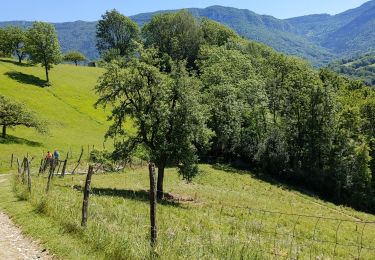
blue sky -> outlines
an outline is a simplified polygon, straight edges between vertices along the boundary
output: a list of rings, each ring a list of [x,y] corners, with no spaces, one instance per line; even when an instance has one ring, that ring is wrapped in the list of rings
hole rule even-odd
[[[115,8],[126,15],[132,15],[138,13],[169,9],[175,9],[193,7],[205,7],[213,5],[220,5],[248,9],[260,14],[266,14],[274,16],[278,18],[287,18],[309,14],[324,13],[335,14],[344,11],[348,9],[357,7],[368,1],[366,0],[17,0],[13,1],[7,0],[2,0],[0,7],[0,21],[19,20],[39,20],[51,22],[57,22],[81,20],[90,21],[98,20],[106,10]]]

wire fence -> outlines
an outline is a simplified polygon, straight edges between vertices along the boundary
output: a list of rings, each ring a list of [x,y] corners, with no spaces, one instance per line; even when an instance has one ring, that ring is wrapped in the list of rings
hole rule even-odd
[[[375,259],[375,221],[368,221],[360,219],[347,213],[332,208],[334,214],[322,216],[268,210],[256,208],[227,205],[216,205],[211,208],[205,208],[207,215],[212,217],[207,220],[201,219],[195,223],[208,221],[199,232],[188,230],[181,231],[180,235],[185,239],[191,239],[191,246],[202,247],[200,251],[204,252],[207,245],[211,248],[226,248],[236,247],[241,258],[248,259],[242,255],[243,251],[249,250],[258,252],[260,256],[267,255],[272,258],[285,259]],[[172,241],[178,230],[160,229],[160,235]],[[164,226],[169,227],[171,222],[179,220],[168,217]],[[343,218],[332,217],[342,213]],[[166,208],[165,214],[171,209]],[[167,215],[162,213],[159,218]],[[295,212],[301,210],[297,208]]]
[[[221,215],[229,216],[233,218],[242,220],[242,225],[246,225],[242,232],[247,232],[249,236],[238,237],[237,234],[232,234],[236,239],[239,244],[246,243],[253,248],[263,254],[269,255],[275,258],[288,259],[375,259],[375,221],[364,221],[351,216],[342,219],[330,217],[281,212],[245,207],[222,206],[221,211]],[[238,209],[242,210],[242,213],[238,213]],[[237,209],[234,215],[233,209]]]

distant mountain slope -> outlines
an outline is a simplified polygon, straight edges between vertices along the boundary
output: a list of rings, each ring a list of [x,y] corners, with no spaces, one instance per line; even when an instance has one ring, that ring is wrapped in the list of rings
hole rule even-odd
[[[372,0],[357,8],[349,10],[339,14],[332,16],[326,14],[318,15],[312,15],[288,19],[287,20],[293,27],[294,32],[329,50],[338,55],[346,55],[351,56],[355,54],[363,54],[375,50],[375,0]]]
[[[364,80],[367,84],[375,86],[375,51],[374,53],[361,56],[354,58],[342,59],[331,63],[328,67],[333,70],[339,73],[347,75]]]
[[[76,22],[56,23],[54,24],[56,29],[61,47],[63,52],[66,52],[70,50],[77,50],[85,54],[88,59],[93,60],[99,58],[99,54],[96,48],[96,22],[74,21]],[[5,27],[11,25],[18,26],[23,28],[27,28],[31,26],[32,22],[24,21],[12,21],[10,22],[0,22],[0,27]]]
[[[272,47],[276,50],[287,54],[301,57],[309,60],[314,64],[318,65],[326,63],[332,60],[335,56],[334,54],[310,41],[306,39],[306,37],[296,34],[293,26],[286,20],[282,20],[266,15],[259,15],[249,10],[218,6],[213,6],[202,9],[194,8],[188,10],[198,18],[206,17],[226,25],[233,29],[241,35],[252,40],[264,43]],[[135,15],[135,16],[130,17],[139,24],[142,25],[150,20],[152,16],[160,12]]]
[[[197,18],[206,17],[224,24],[230,27],[244,37],[266,44],[283,53],[298,56],[307,59],[316,66],[325,65],[338,58],[343,57],[364,54],[375,50],[375,0],[371,0],[359,7],[333,16],[326,14],[311,15],[282,20],[266,15],[259,15],[251,11],[229,7],[213,6],[202,9],[195,8],[189,9]],[[99,57],[95,44],[95,30],[96,22],[89,22],[78,21],[66,23],[55,23],[63,51],[76,49],[82,52],[90,59],[95,59]],[[141,26],[148,22],[154,14],[165,12],[175,12],[177,10],[162,11],[140,14],[130,17]],[[30,25],[30,22],[19,21],[17,22],[0,22],[0,27],[15,24],[26,27]]]

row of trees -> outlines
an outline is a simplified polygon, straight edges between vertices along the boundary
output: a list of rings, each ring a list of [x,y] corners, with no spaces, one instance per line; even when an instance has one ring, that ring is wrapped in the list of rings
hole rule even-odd
[[[375,92],[360,82],[343,78],[328,70],[317,71],[302,60],[280,54],[263,45],[243,39],[226,27],[209,20],[197,21],[190,13],[183,11],[177,13],[156,15],[141,29],[128,18],[114,10],[106,13],[97,28],[98,48],[103,58],[108,62],[106,71],[99,81],[96,89],[100,97],[96,105],[110,105],[112,109],[110,119],[113,123],[106,135],[115,139],[114,158],[130,157],[133,153],[142,154],[144,158],[155,162],[158,168],[158,197],[162,198],[165,165],[176,165],[185,179],[190,180],[198,171],[196,164],[199,158],[211,157],[229,162],[240,161],[263,173],[295,182],[336,201],[371,211],[375,208],[374,194],[375,190],[375,128]],[[130,118],[138,130],[136,134],[128,132],[123,123]]]
[[[5,56],[9,56],[14,55],[18,58],[18,62],[21,64],[24,59],[28,58],[32,64],[36,64],[40,63],[45,69],[47,83],[49,83],[49,70],[56,64],[64,60],[75,63],[76,65],[81,61],[85,61],[86,59],[84,55],[76,51],[72,51],[65,54],[65,56],[62,55],[60,46],[54,26],[52,24],[40,22],[34,22],[29,30],[24,30],[20,27],[10,26],[4,29],[0,28],[0,55]]]

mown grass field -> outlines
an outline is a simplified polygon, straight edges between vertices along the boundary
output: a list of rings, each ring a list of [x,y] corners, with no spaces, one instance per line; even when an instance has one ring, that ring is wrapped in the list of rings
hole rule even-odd
[[[97,68],[77,67],[69,65],[57,65],[51,72],[52,88],[39,87],[45,74],[41,67],[20,66],[9,60],[1,60],[0,65],[0,94],[23,103],[48,123],[50,134],[43,136],[31,129],[19,128],[8,132],[12,137],[8,140],[0,139],[0,173],[12,172],[13,175],[0,175],[0,210],[4,210],[29,235],[39,240],[50,251],[63,259],[146,259],[150,258],[171,259],[354,259],[375,259],[375,250],[369,249],[375,247],[375,216],[334,205],[269,181],[263,181],[248,172],[233,170],[220,166],[200,165],[200,174],[190,184],[181,180],[174,168],[166,170],[165,190],[175,198],[158,203],[157,213],[159,240],[155,254],[150,254],[149,237],[148,173],[146,167],[128,168],[120,173],[94,174],[92,182],[92,194],[90,198],[88,227],[85,231],[80,226],[83,188],[85,175],[68,175],[64,178],[54,177],[50,192],[45,195],[47,176],[37,176],[38,161],[47,149],[59,148],[62,156],[71,149],[75,158],[69,162],[70,171],[82,146],[86,149],[87,145],[102,148],[103,136],[108,126],[105,111],[93,109],[93,104],[96,100],[93,88],[102,70]],[[11,152],[20,157],[27,153],[37,158],[33,162],[32,194],[28,194],[26,187],[14,180],[15,168],[8,168]],[[110,147],[109,141],[105,146]]]

